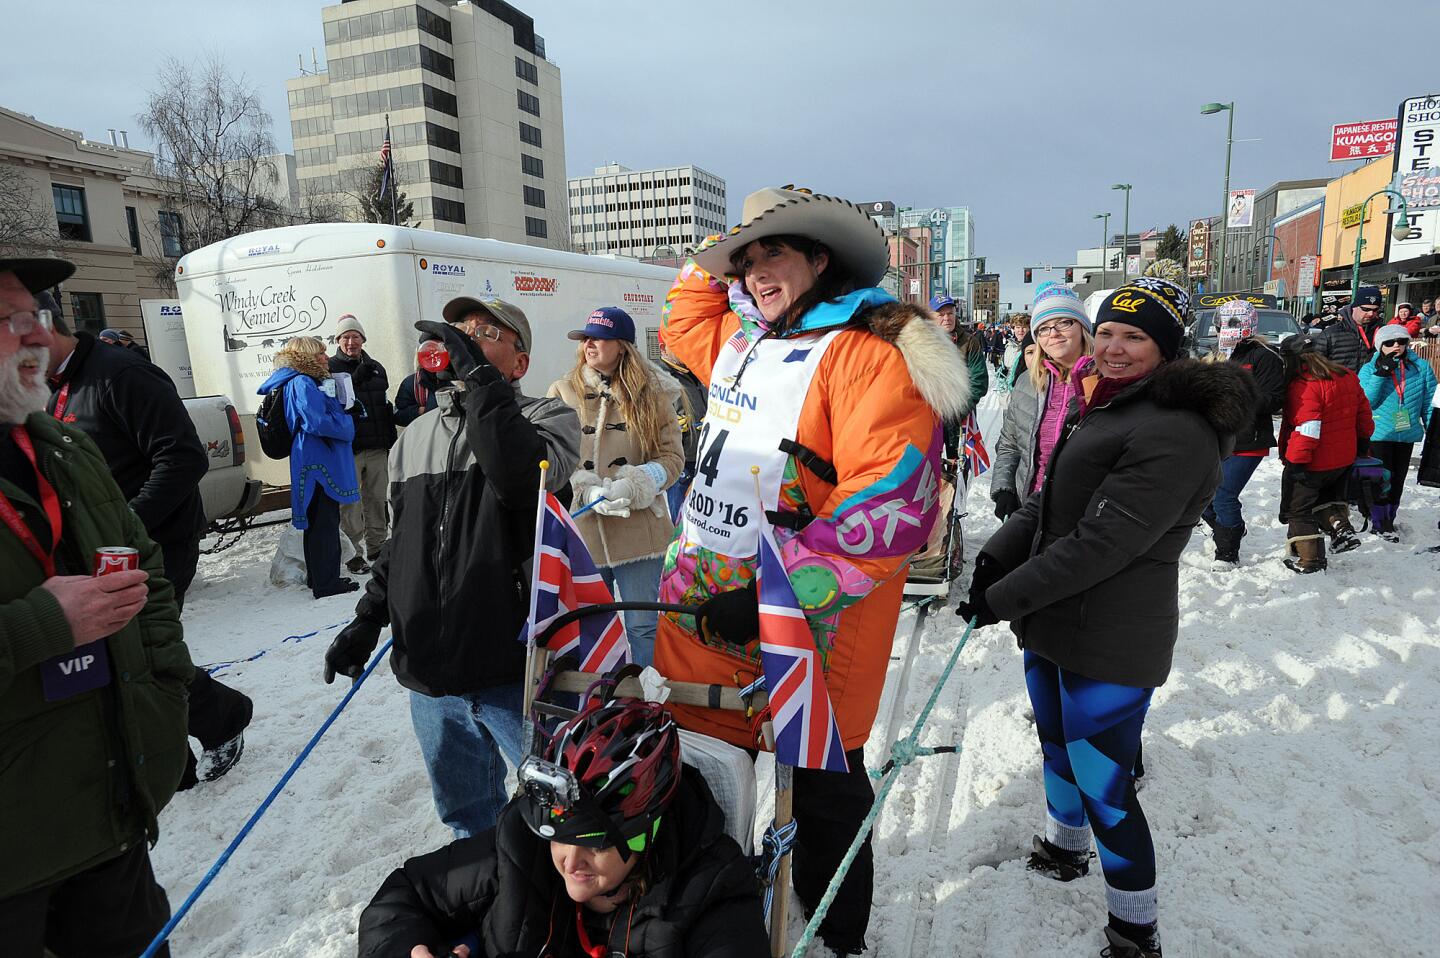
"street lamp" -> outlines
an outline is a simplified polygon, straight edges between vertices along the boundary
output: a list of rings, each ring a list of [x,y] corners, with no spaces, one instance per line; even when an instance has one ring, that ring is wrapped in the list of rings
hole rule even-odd
[[[1125,194],[1124,216],[1122,252],[1122,285],[1128,282],[1128,215],[1131,184],[1125,183],[1112,184],[1111,190],[1123,190]]]
[[[1219,272],[1215,291],[1219,292],[1225,281],[1224,273],[1226,256],[1226,238],[1228,219],[1229,189],[1231,161],[1231,151],[1233,144],[1233,129],[1234,101],[1227,104],[1215,102],[1204,104],[1200,111],[1202,115],[1211,115],[1225,110],[1228,114],[1226,161],[1220,223],[1221,232],[1220,243]]]
[[[1392,228],[1392,237],[1397,240],[1403,240],[1409,235],[1408,206],[1405,197],[1399,192],[1390,188],[1384,188],[1372,194],[1362,203],[1352,272],[1351,302],[1353,303],[1358,295],[1359,277],[1362,249],[1365,244],[1364,235],[1364,225],[1369,202],[1379,195],[1388,195],[1399,202],[1399,214],[1402,220]],[[1385,215],[1394,217],[1394,209],[1386,211]]]
[[[1094,214],[1092,218],[1099,219],[1103,219],[1102,232],[1102,242],[1100,250],[1100,255],[1102,263],[1102,288],[1108,288],[1108,265],[1106,257],[1106,248],[1108,244],[1108,219],[1111,214],[1107,212]]]

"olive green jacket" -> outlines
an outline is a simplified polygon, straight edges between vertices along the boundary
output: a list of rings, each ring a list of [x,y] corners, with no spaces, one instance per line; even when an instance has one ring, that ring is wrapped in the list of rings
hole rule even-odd
[[[164,578],[161,549],[152,542],[115,483],[98,448],[82,431],[36,412],[25,423],[41,469],[60,497],[64,523],[55,556],[59,574],[88,574],[97,546],[133,546],[141,552],[141,566],[150,574],[148,603],[128,625],[105,639],[112,678],[107,686],[53,702],[44,701],[40,663],[73,649],[73,639],[59,602],[42,585],[46,573],[15,534],[0,524],[0,824],[0,899],[65,879],[124,852],[140,840],[158,838],[157,816],[175,791],[186,762],[187,686],[193,672],[170,582]],[[0,487],[12,503],[36,505],[14,482],[0,477]]]

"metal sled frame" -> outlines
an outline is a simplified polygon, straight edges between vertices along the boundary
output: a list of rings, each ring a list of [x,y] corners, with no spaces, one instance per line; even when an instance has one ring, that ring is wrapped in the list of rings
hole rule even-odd
[[[537,699],[540,684],[549,668],[551,652],[545,647],[559,630],[587,616],[628,611],[649,611],[693,614],[697,607],[655,602],[618,602],[596,604],[561,614],[537,635],[529,650],[524,688],[524,752],[527,757],[535,750],[537,738],[534,718],[535,712],[563,718],[578,714],[573,710]],[[663,680],[670,693],[665,701],[688,706],[760,714],[768,707],[768,694],[762,687],[743,697],[739,687]],[[783,958],[787,953],[785,942],[788,913],[790,873],[790,854],[787,849],[780,858],[779,869],[772,884],[775,892],[769,923],[770,948],[773,958]],[[793,818],[793,767],[775,761],[774,827],[778,830],[790,824]],[[600,683],[612,681],[605,675],[567,670],[554,673],[546,691],[583,695]],[[626,677],[614,684],[613,695],[644,700],[645,693],[637,677]],[[774,724],[768,719],[761,725],[766,747],[774,753]]]
[[[961,472],[956,478],[961,481],[956,486],[947,520],[949,527],[946,543],[946,551],[943,574],[937,582],[920,582],[907,579],[902,593],[907,596],[947,596],[954,581],[950,576],[958,540],[961,562],[964,556],[964,541],[961,520],[969,514],[963,507],[968,500],[969,477]],[[962,454],[960,462],[965,462]]]

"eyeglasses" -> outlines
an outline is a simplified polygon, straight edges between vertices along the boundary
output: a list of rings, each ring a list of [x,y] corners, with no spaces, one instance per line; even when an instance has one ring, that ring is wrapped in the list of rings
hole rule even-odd
[[[12,335],[19,337],[30,335],[38,329],[43,329],[47,331],[53,331],[53,321],[51,311],[42,309],[34,312],[25,311],[12,313],[0,319],[0,322],[6,323]]]
[[[1071,318],[1065,318],[1048,323],[1037,329],[1033,330],[1033,335],[1036,339],[1043,337],[1054,337],[1066,334],[1077,325],[1078,320]]]
[[[1378,312],[1380,307],[1376,306],[1366,305],[1362,305],[1358,307],[1361,311],[1371,313]]]
[[[477,322],[472,322],[468,327],[467,331],[472,337],[485,339],[495,343],[499,343],[503,341],[502,333],[500,327]]]

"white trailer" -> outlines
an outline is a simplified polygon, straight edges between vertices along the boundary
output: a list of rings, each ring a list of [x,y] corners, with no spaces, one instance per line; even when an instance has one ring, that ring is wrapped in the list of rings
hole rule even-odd
[[[415,369],[416,319],[440,320],[442,306],[456,295],[495,296],[523,308],[535,338],[529,368],[521,387],[538,396],[573,366],[576,346],[563,335],[583,325],[591,310],[601,306],[621,306],[635,319],[640,350],[658,328],[665,299],[676,271],[608,257],[584,255],[425,230],[369,224],[326,224],[257,231],[188,253],[177,265],[176,282],[197,393],[230,395],[240,410],[250,449],[260,449],[252,421],[260,403],[256,390],[272,372],[274,353],[289,337],[316,335],[333,347],[338,318],[352,312],[367,331],[366,351],[387,369],[392,391]],[[288,466],[257,453],[250,460],[252,474],[274,485],[288,484]]]

